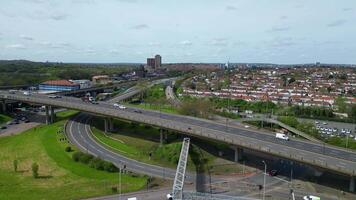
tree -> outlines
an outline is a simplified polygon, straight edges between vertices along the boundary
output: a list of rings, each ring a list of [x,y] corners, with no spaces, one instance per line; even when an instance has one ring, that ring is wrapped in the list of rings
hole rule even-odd
[[[32,174],[34,178],[38,178],[38,174],[39,166],[37,163],[33,163],[31,167],[32,171]]]
[[[14,159],[16,160],[13,161],[14,171],[17,172],[18,164],[18,160]]]

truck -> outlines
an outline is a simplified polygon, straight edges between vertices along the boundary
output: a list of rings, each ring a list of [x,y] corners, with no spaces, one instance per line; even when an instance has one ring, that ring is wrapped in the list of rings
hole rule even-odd
[[[279,139],[286,140],[287,140],[288,142],[289,138],[286,134],[282,133],[276,133],[275,137]]]

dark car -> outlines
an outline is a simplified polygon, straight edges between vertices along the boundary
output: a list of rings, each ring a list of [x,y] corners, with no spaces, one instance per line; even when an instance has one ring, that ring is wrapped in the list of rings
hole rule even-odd
[[[23,122],[28,123],[31,121],[27,119]]]
[[[278,173],[278,171],[276,170],[271,170],[270,172],[269,170],[269,175],[272,176],[276,176]]]
[[[95,104],[99,104],[97,101],[93,101],[90,103]]]
[[[134,110],[134,112],[138,113],[142,113],[142,111],[140,110]]]
[[[7,129],[7,127],[6,126],[2,126],[0,129]]]

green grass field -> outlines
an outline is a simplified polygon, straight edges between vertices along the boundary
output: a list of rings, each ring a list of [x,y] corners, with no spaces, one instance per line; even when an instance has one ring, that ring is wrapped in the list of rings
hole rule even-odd
[[[70,158],[73,152],[67,153],[63,149],[70,144],[65,140],[61,142],[59,139],[64,137],[62,133],[57,133],[58,129],[62,131],[65,121],[60,121],[48,126],[39,126],[18,135],[0,138],[0,199],[79,199],[89,197],[112,194],[111,188],[118,185],[118,173],[110,173],[93,169],[84,164],[75,162]],[[122,191],[126,192],[138,190],[142,188],[146,185],[146,177],[134,177],[127,175],[122,175]],[[39,178],[33,179],[31,172],[31,164],[36,161],[39,165]],[[14,173],[13,162],[16,158],[18,161],[18,171]],[[59,116],[64,115],[68,116],[70,111],[59,114]]]
[[[6,115],[0,114],[0,124],[6,123],[7,122],[11,120],[11,117],[10,117]]]

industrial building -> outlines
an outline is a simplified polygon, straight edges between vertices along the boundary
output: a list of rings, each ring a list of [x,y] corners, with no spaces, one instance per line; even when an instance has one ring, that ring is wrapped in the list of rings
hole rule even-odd
[[[111,78],[107,75],[99,75],[97,76],[93,76],[92,79],[92,83],[95,85],[104,85],[112,82]]]
[[[46,81],[40,84],[39,85],[39,90],[48,91],[69,91],[76,90],[80,89],[80,84],[76,83],[66,80],[48,80],[50,81]]]
[[[90,80],[70,80],[71,82],[76,83],[80,85],[80,89],[90,88],[92,84]]]

